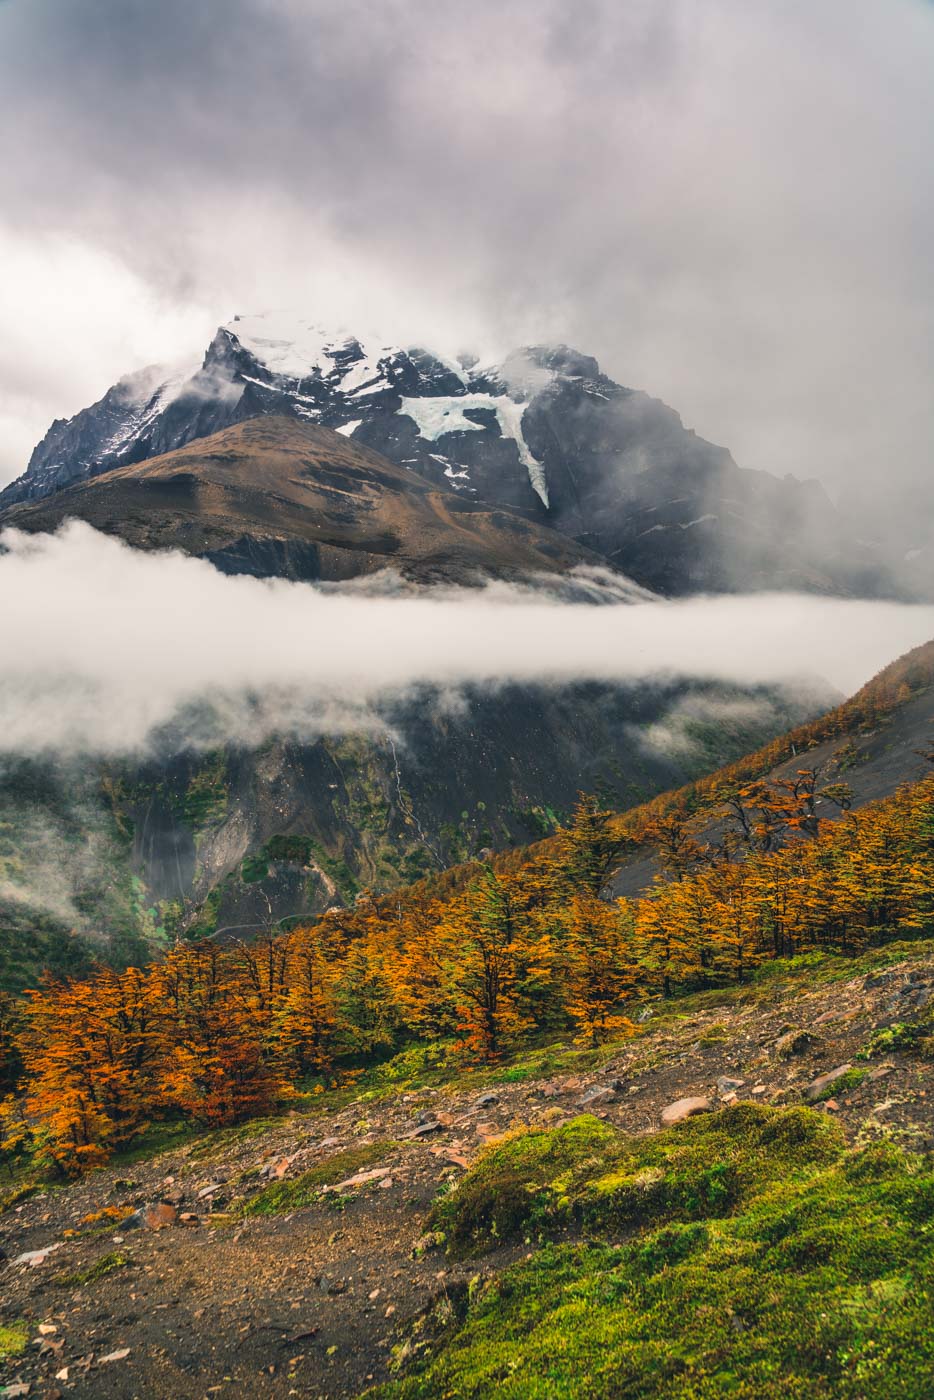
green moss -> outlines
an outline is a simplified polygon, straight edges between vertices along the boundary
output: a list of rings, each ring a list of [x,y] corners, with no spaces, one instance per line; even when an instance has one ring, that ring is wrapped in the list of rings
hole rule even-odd
[[[697,1117],[646,1140],[630,1138],[587,1114],[555,1129],[526,1132],[490,1150],[462,1180],[457,1190],[438,1205],[429,1224],[444,1233],[453,1254],[464,1254],[488,1247],[495,1241],[531,1230],[553,1232],[574,1221],[598,1236],[667,1219],[710,1219],[730,1214],[777,1169],[791,1176],[835,1155],[842,1144],[841,1130],[824,1117],[805,1109],[776,1110],[752,1104],[740,1104],[714,1114]]]
[[[29,1340],[29,1331],[27,1322],[16,1322],[0,1325],[0,1361],[21,1355],[27,1348]]]
[[[268,877],[269,873],[268,861],[261,854],[246,857],[241,863],[240,872],[240,878],[245,883],[260,883]]]
[[[112,1273],[129,1265],[130,1261],[127,1256],[117,1251],[112,1251],[103,1255],[85,1269],[68,1274],[59,1275],[55,1280],[60,1286],[70,1288],[79,1287],[95,1282]]]
[[[453,1254],[465,1254],[517,1234],[530,1225],[557,1216],[564,1203],[564,1193],[570,1180],[589,1170],[597,1171],[619,1136],[613,1128],[590,1115],[583,1115],[555,1129],[524,1132],[489,1150],[462,1180],[456,1190],[437,1204],[428,1226],[443,1233]]]
[[[729,1394],[743,1400],[893,1400],[926,1400],[934,1391],[934,1335],[929,1327],[934,1284],[934,1175],[930,1162],[884,1142],[854,1152],[813,1110],[757,1110],[754,1119],[712,1115],[683,1124],[682,1173],[693,1156],[703,1171],[720,1158],[735,1168],[741,1192],[729,1212],[690,1220],[691,1204],[667,1202],[675,1217],[659,1226],[650,1211],[624,1244],[549,1244],[479,1293],[421,1369],[374,1392],[383,1400],[414,1400],[447,1395],[463,1400],[495,1394],[509,1400],[612,1400],[714,1400]],[[660,1180],[659,1139],[669,1139],[662,1156],[671,1157],[674,1133],[630,1143],[630,1178],[643,1174],[649,1185]],[[727,1132],[735,1144],[724,1158]]]
[[[929,1014],[913,1022],[898,1022],[888,1027],[876,1029],[856,1058],[867,1059],[898,1052],[926,1059],[934,1059],[934,1015]]]
[[[201,765],[191,778],[180,797],[175,802],[175,808],[182,819],[193,831],[198,832],[208,826],[220,824],[226,816],[228,800],[226,761],[224,752],[217,752],[206,756]]]
[[[817,1103],[824,1102],[852,1091],[860,1085],[870,1072],[868,1069],[854,1066],[843,1074],[824,1087],[810,1102]]]
[[[0,1192],[0,1214],[4,1213],[29,1198],[40,1189],[38,1183],[34,1182],[15,1184]]]
[[[272,1183],[242,1205],[239,1213],[245,1216],[286,1214],[314,1203],[324,1186],[333,1185],[357,1173],[382,1162],[398,1145],[395,1141],[389,1140],[357,1146],[338,1153],[292,1180]]]

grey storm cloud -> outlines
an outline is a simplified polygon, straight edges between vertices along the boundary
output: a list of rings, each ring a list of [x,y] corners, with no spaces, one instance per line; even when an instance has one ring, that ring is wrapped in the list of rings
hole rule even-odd
[[[0,351],[0,476],[12,476],[53,413],[73,412],[131,367],[201,349],[213,326],[235,311],[294,304],[351,322],[376,311],[388,332],[458,349],[562,338],[596,355],[613,377],[667,399],[697,431],[730,447],[741,465],[823,478],[834,491],[862,491],[882,477],[893,510],[926,493],[934,419],[929,388],[934,361],[934,199],[929,142],[934,123],[934,7],[922,0],[508,0],[128,0],[7,0],[0,8],[0,145],[4,175],[0,252],[15,272],[0,295],[5,343]]]

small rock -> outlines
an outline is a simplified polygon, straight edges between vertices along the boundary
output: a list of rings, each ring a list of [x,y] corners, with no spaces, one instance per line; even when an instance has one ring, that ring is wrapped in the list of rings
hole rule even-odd
[[[386,1176],[378,1183],[379,1189],[389,1189],[393,1187],[394,1183],[392,1176]]]
[[[200,1223],[200,1219],[198,1215],[192,1212],[182,1212],[179,1217],[179,1223],[184,1226],[189,1227],[195,1227]]]
[[[862,986],[864,990],[869,990],[890,985],[896,978],[897,974],[892,969],[880,972],[869,974],[864,978]]]
[[[97,1365],[109,1364],[124,1360],[130,1355],[130,1347],[125,1347],[97,1358]]]
[[[57,1325],[46,1323],[39,1323],[37,1330],[41,1336],[50,1336],[55,1334],[58,1330]]]
[[[752,1087],[750,1093],[753,1095],[759,1096],[767,1092],[767,1085],[760,1083]]]
[[[580,1107],[598,1105],[614,1101],[617,1096],[615,1089],[606,1086],[595,1085],[586,1091],[577,1101]]]
[[[873,1083],[878,1081],[888,1076],[894,1072],[894,1066],[890,1065],[884,1065],[877,1068],[870,1073],[868,1077],[868,1082]]]
[[[333,1189],[338,1191],[355,1188],[390,1176],[392,1168],[377,1168],[360,1172],[351,1177],[346,1179],[339,1183]]]
[[[825,1088],[839,1079],[851,1069],[851,1065],[846,1063],[817,1077],[805,1088],[804,1097],[807,1102],[813,1102],[818,1099]]]
[[[643,1024],[653,1017],[654,1014],[651,1008],[645,1007],[637,1014],[635,1019],[637,1024]]]
[[[712,1106],[710,1100],[705,1097],[687,1097],[678,1100],[666,1107],[659,1116],[663,1127],[672,1126],[698,1114],[710,1111]]]
[[[213,1182],[208,1185],[200,1189],[197,1193],[197,1200],[203,1200],[208,1199],[222,1189],[224,1183],[218,1182]]]
[[[745,1080],[734,1078],[727,1076],[720,1076],[717,1081],[717,1090],[719,1094],[724,1095],[732,1093],[735,1095],[735,1091],[745,1086]]]
[[[175,1223],[178,1212],[174,1206],[166,1202],[147,1203],[119,1223],[124,1230],[137,1229],[159,1230]]]
[[[815,1026],[841,1020],[848,1020],[852,1019],[858,1015],[858,1008],[852,1009],[844,1009],[830,1010],[817,1017],[814,1021]]]
[[[478,1096],[474,1103],[477,1108],[483,1108],[499,1103],[501,1097],[495,1092],[491,1091],[487,1091]]]
[[[839,1112],[839,1105],[837,1101],[832,1098],[824,1102],[823,1106],[826,1111],[833,1112]]]
[[[798,1030],[790,1030],[776,1041],[775,1046],[776,1051],[780,1058],[785,1059],[807,1053],[817,1042],[817,1038],[806,1031]]]
[[[430,1135],[441,1130],[443,1126],[437,1119],[433,1119],[418,1126],[408,1135],[409,1139],[419,1139]]]
[[[63,1246],[63,1242],[58,1242],[40,1249],[25,1252],[16,1257],[12,1261],[14,1265],[26,1264],[32,1267],[37,1267],[42,1265],[50,1254]]]

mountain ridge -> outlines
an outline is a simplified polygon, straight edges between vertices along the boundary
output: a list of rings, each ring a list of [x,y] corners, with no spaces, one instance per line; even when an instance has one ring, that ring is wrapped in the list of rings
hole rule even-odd
[[[309,580],[344,580],[391,566],[415,581],[469,581],[482,577],[520,577],[540,572],[563,573],[575,567],[603,564],[600,555],[520,513],[447,491],[327,427],[280,415],[247,419],[167,453],[80,480],[38,500],[16,503],[0,516],[3,524],[33,532],[52,530],[73,517],[142,549],[175,548],[208,559],[223,571]]]
[[[70,484],[177,449],[248,418],[283,414],[340,432],[449,494],[509,509],[565,535],[641,585],[664,595],[777,588],[866,596],[898,596],[902,587],[879,550],[849,536],[842,518],[817,482],[771,476],[737,466],[730,454],[685,428],[675,410],[604,375],[595,359],[563,345],[526,347],[491,365],[324,331],[306,319],[292,316],[239,317],[219,328],[195,373],[140,371],[116,384],[97,404],[55,424],[34,451],[26,473],[0,493],[0,510],[54,494]]]

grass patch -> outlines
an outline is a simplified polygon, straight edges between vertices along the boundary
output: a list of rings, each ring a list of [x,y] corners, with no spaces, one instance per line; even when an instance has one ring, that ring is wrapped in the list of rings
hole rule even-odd
[[[276,1118],[257,1118],[246,1122],[200,1134],[188,1154],[192,1161],[206,1161],[222,1155],[229,1149],[239,1144],[262,1136],[280,1124],[281,1120]]]
[[[272,1183],[240,1206],[239,1214],[243,1216],[258,1216],[286,1214],[314,1203],[325,1186],[334,1185],[358,1172],[380,1164],[389,1153],[400,1145],[391,1139],[347,1149],[337,1153],[294,1179]]]
[[[915,1021],[894,1023],[890,1026],[876,1030],[858,1053],[857,1058],[864,1060],[899,1052],[923,1059],[934,1059],[934,1013],[929,1013]]]
[[[870,1072],[867,1068],[854,1066],[845,1073],[824,1087],[810,1102],[821,1103],[854,1090],[863,1082]]]
[[[177,1122],[153,1123],[137,1136],[131,1145],[114,1153],[108,1162],[109,1166],[128,1166],[149,1160],[167,1151],[183,1146],[199,1135],[199,1130],[186,1122]]]
[[[0,1193],[0,1215],[28,1199],[41,1189],[37,1182],[27,1182],[15,1185]]]
[[[24,1322],[16,1322],[0,1326],[0,1361],[21,1355],[26,1350],[29,1340],[28,1324]]]
[[[732,1110],[689,1121],[671,1133],[627,1144],[626,1182],[643,1181],[648,1204],[636,1212],[633,1191],[624,1188],[625,1215],[635,1230],[626,1242],[549,1243],[472,1298],[465,1314],[420,1369],[373,1392],[382,1400],[424,1400],[445,1394],[467,1400],[495,1394],[509,1400],[714,1400],[727,1395],[743,1400],[926,1400],[934,1391],[934,1334],[929,1326],[934,1285],[934,1173],[929,1160],[884,1143],[852,1151],[819,1112],[755,1108],[753,1117]],[[652,1196],[665,1178],[700,1179],[718,1162],[735,1170],[733,1197],[708,1206],[696,1195],[664,1190],[661,1221]],[[617,1174],[615,1168],[594,1179],[598,1186]],[[684,1146],[679,1161],[673,1145],[679,1133]]]
[[[71,1288],[83,1286],[95,1282],[120,1269],[129,1265],[130,1261],[127,1256],[117,1251],[111,1251],[101,1256],[86,1268],[72,1273],[59,1275],[55,1280],[60,1286]]]
[[[745,1102],[689,1121],[647,1139],[633,1139],[587,1114],[559,1127],[523,1132],[490,1149],[433,1211],[429,1226],[443,1233],[451,1254],[465,1255],[481,1251],[504,1239],[521,1235],[555,1233],[573,1222],[596,1235],[613,1234],[671,1218],[704,1219],[728,1215],[776,1170],[792,1175],[832,1157],[842,1145],[841,1130],[828,1119],[802,1108],[777,1110]]]

